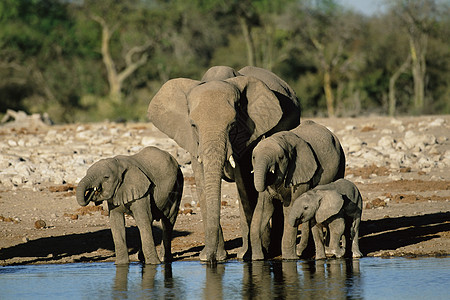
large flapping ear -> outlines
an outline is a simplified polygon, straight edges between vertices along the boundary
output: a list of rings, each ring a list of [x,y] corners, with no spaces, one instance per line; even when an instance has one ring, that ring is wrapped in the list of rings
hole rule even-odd
[[[198,151],[198,138],[190,123],[187,96],[191,89],[200,84],[200,81],[183,78],[178,78],[167,81],[160,89],[150,102],[148,109],[148,116],[150,121],[159,129],[177,142],[178,145],[192,154],[197,157]]]
[[[286,177],[285,183],[287,187],[309,182],[313,177],[316,172],[318,167],[314,153],[310,145],[301,138],[297,137],[292,140],[292,136],[289,143],[293,145],[292,156],[290,162],[289,171]]]
[[[344,204],[344,200],[341,194],[334,190],[319,190],[315,193],[321,195],[320,204],[319,202],[319,207],[316,212],[315,217],[317,223],[322,223],[331,217],[339,213]]]
[[[127,165],[122,174],[122,181],[117,190],[113,199],[114,205],[119,205],[129,203],[140,198],[144,197],[149,190],[151,183],[150,179],[137,167],[133,165]]]
[[[234,85],[240,90],[241,94],[239,105],[241,106],[243,111],[246,111],[253,124],[248,126],[247,130],[251,133],[251,135],[246,145],[248,145],[259,137],[267,132],[277,125],[281,118],[283,113],[278,99],[272,91],[267,86],[267,85],[260,80],[253,77],[243,76],[233,77],[225,81]],[[249,102],[244,104],[245,99]]]

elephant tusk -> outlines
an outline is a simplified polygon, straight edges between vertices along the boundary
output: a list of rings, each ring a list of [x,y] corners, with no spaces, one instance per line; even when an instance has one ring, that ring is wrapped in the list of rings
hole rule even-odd
[[[202,162],[202,160],[199,156],[197,159],[199,164],[203,163]]]
[[[229,161],[232,167],[233,168],[237,167],[236,166],[233,156],[232,155],[229,157]]]
[[[254,172],[254,170],[253,170],[249,173],[253,174]]]

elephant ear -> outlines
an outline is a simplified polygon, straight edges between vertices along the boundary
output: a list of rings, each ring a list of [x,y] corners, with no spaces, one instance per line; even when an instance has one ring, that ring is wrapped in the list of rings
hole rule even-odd
[[[178,145],[196,157],[198,156],[198,138],[190,123],[187,96],[192,88],[199,85],[202,82],[184,78],[178,78],[167,81],[160,89],[150,102],[148,109],[148,118],[156,127],[176,141]]]
[[[309,182],[313,177],[316,172],[318,167],[315,155],[310,145],[302,139],[296,136],[297,137],[291,139],[288,143],[294,146],[292,152],[292,156],[290,160],[290,164],[288,174],[287,172],[285,183],[286,187],[293,186],[300,184]]]
[[[339,213],[344,204],[344,200],[341,194],[334,190],[318,191],[316,192],[321,194],[321,197],[319,207],[316,212],[315,217],[317,223],[322,223],[331,217]]]
[[[238,125],[247,127],[245,129],[250,136],[245,146],[247,146],[259,137],[267,132],[277,125],[281,118],[283,113],[278,99],[274,93],[269,89],[267,85],[260,80],[253,77],[245,76],[238,76],[236,77],[225,80],[225,81],[237,87],[241,91],[241,96],[238,104],[240,108],[239,114],[244,114],[246,113],[253,123],[242,120],[242,115],[238,118]],[[244,102],[246,98],[247,103]]]
[[[114,205],[126,204],[141,198],[145,196],[149,190],[152,183],[148,177],[136,166],[132,165],[123,170],[122,177],[123,179],[115,194],[113,201]]]

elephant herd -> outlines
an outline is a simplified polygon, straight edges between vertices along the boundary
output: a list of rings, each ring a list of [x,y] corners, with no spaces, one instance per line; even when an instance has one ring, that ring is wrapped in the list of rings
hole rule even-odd
[[[200,260],[210,262],[221,261],[227,259],[220,219],[221,197],[221,180],[234,181],[238,190],[242,236],[242,247],[237,255],[239,259],[261,260],[281,251],[282,259],[298,259],[307,245],[311,230],[316,250],[316,260],[330,256],[342,257],[346,255],[362,256],[357,242],[362,208],[361,195],[354,184],[344,179],[345,155],[337,137],[325,127],[312,121],[300,121],[301,110],[299,100],[291,87],[274,73],[264,69],[247,66],[238,71],[226,66],[217,66],[209,69],[200,81],[184,78],[171,79],[164,84],[149,103],[148,117],[154,125],[190,153],[205,230],[205,246],[200,253]],[[170,154],[155,147],[146,147],[135,155],[121,156],[100,160],[90,167],[77,188],[77,200],[80,205],[107,200],[116,255],[116,264],[129,263],[125,237],[124,213],[132,214],[140,231],[145,262],[151,264],[160,263],[152,237],[151,222],[161,219],[163,228],[163,243],[161,261],[171,260],[171,235],[178,211],[183,187],[183,177],[177,162]],[[303,222],[300,244],[296,244],[297,228]]]

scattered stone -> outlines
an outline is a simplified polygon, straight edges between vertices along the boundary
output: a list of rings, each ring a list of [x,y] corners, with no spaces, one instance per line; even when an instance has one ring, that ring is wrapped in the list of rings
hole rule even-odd
[[[37,229],[41,229],[46,227],[46,223],[45,221],[40,219],[41,220],[37,220],[34,224],[35,228]]]

